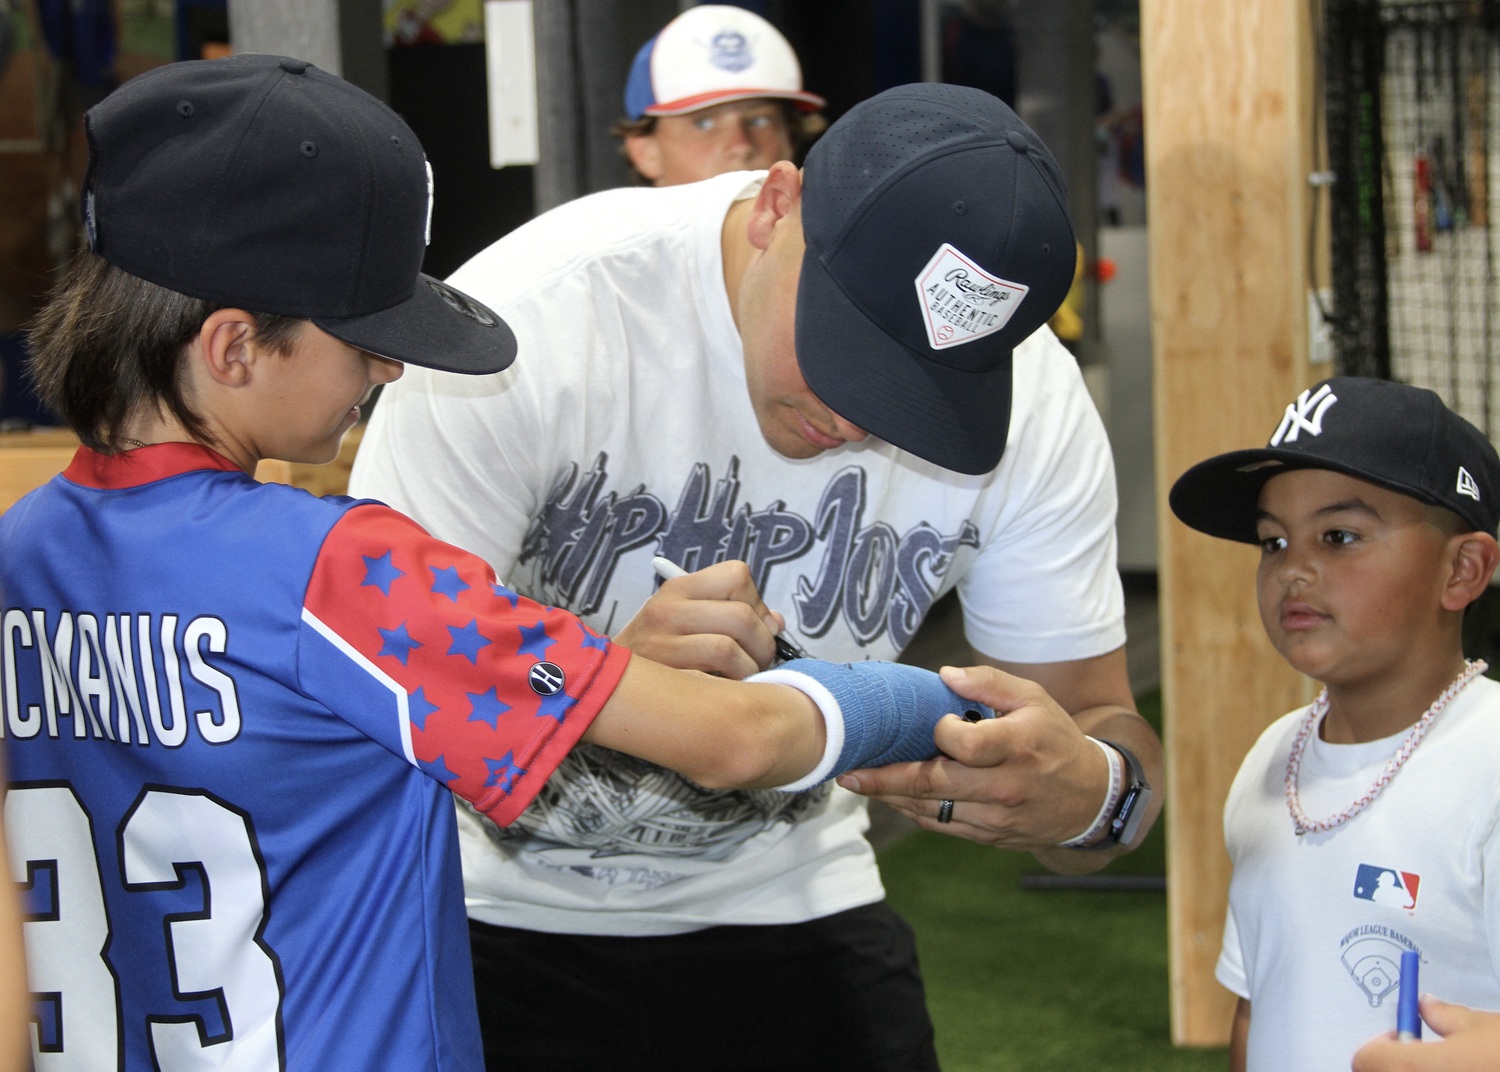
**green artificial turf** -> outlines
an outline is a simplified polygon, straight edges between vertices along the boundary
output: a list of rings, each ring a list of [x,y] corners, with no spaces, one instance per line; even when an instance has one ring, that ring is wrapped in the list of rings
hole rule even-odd
[[[918,831],[881,852],[881,868],[890,902],[914,927],[944,1072],[1110,1072],[1114,1070],[1222,1070],[1228,1067],[1226,1049],[1176,1048],[1170,1041],[1165,893],[1158,891],[1022,889],[1022,876],[1046,874],[1030,856],[993,849],[952,837]],[[1164,865],[1162,826],[1159,822],[1141,848],[1102,873],[1161,875]],[[1141,698],[1142,712],[1155,720],[1160,701],[1153,695]]]

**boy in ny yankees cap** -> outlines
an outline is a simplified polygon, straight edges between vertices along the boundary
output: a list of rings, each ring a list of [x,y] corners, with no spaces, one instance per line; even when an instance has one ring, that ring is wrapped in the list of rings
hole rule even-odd
[[[44,398],[84,441],[67,470],[0,516],[0,716],[10,775],[4,808],[12,875],[28,884],[29,989],[37,998],[33,1050],[77,1068],[421,1069],[472,1072],[482,1066],[456,841],[454,795],[498,825],[514,821],[573,747],[584,741],[671,767],[703,786],[804,789],[852,767],[934,756],[933,726],[948,712],[973,708],[928,671],[873,662],[852,666],[793,660],[757,683],[720,680],[640,659],[564,611],[542,606],[501,585],[483,559],[437,539],[385,504],[254,481],[259,460],[330,461],[374,386],[398,379],[408,363],[472,376],[506,368],[517,353],[514,335],[488,307],[420,273],[431,178],[417,137],[391,109],[352,85],[294,58],[249,55],[166,65],[127,82],[86,115],[90,160],[84,192],[89,241],[32,328],[33,370]],[[782,623],[726,570],[722,596],[770,636]]]
[[[1210,458],[1183,473],[1170,492],[1170,506],[1181,520],[1204,533],[1259,546],[1258,599],[1264,630],[1288,663],[1325,686],[1314,703],[1271,724],[1245,758],[1226,802],[1223,824],[1234,870],[1217,978],[1240,997],[1231,1044],[1240,1067],[1259,1072],[1289,1068],[1346,1068],[1360,1044],[1393,1028],[1402,951],[1420,952],[1420,988],[1464,1004],[1500,1009],[1500,785],[1493,758],[1500,750],[1500,685],[1481,675],[1487,664],[1463,658],[1463,610],[1486,590],[1500,557],[1495,536],[1500,504],[1500,460],[1489,440],[1430,391],[1381,380],[1338,376],[1304,391],[1287,407],[1267,446]]]

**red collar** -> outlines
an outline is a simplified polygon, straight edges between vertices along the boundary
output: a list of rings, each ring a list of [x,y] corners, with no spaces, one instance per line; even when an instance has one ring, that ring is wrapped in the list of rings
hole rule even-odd
[[[81,445],[63,474],[67,479],[84,486],[105,489],[118,489],[139,486],[184,473],[198,470],[241,471],[234,463],[210,448],[194,443],[170,442],[110,455],[100,453]]]

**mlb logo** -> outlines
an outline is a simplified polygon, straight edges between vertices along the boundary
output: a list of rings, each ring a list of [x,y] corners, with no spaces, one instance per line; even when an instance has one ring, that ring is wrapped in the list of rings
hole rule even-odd
[[[1353,893],[1356,898],[1412,911],[1416,906],[1421,876],[1416,874],[1373,865],[1362,864],[1358,866]]]

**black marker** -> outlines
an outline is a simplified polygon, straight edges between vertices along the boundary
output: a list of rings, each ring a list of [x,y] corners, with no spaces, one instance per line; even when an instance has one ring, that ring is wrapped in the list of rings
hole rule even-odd
[[[779,660],[786,661],[809,658],[809,656],[790,640],[779,633],[774,636],[776,654]],[[663,556],[655,556],[652,560],[653,570],[664,580],[685,576],[689,572]]]

